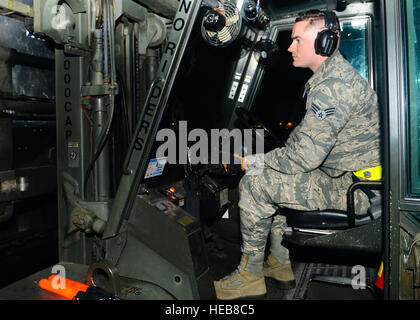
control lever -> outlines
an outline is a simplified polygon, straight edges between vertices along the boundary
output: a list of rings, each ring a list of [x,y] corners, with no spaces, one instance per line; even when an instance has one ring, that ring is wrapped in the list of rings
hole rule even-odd
[[[200,202],[201,196],[200,187],[199,174],[197,170],[191,164],[190,150],[187,146],[187,155],[188,155],[187,159],[188,163],[184,165],[184,169],[186,176],[186,188],[187,192],[186,197],[186,208],[189,213],[196,218],[200,220]]]

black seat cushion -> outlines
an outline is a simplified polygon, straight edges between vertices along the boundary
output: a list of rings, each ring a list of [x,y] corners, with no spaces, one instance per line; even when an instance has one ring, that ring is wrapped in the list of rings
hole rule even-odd
[[[349,227],[348,215],[345,211],[337,210],[313,211],[301,211],[289,209],[282,208],[276,212],[280,214],[286,216],[287,222],[288,227],[295,227],[313,229],[340,229]]]

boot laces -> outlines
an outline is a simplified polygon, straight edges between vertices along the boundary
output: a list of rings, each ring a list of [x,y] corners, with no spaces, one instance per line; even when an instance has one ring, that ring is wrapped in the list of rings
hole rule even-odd
[[[240,268],[239,267],[236,269],[230,274],[222,278],[221,281],[231,281],[235,280],[236,277],[239,277],[240,272]]]

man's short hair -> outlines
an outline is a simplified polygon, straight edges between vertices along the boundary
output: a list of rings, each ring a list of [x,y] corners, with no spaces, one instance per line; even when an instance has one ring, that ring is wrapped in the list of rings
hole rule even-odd
[[[317,9],[313,9],[305,12],[299,13],[296,19],[295,20],[295,24],[296,22],[305,21],[309,21],[309,25],[314,25],[320,22],[322,22],[325,27],[325,16],[323,11]],[[336,22],[337,31],[340,32],[340,27],[339,22],[337,17]]]
[[[321,11],[317,9],[313,9],[305,12],[299,13],[295,21],[296,22],[305,21],[309,21],[312,25],[315,21],[324,20],[324,13]]]

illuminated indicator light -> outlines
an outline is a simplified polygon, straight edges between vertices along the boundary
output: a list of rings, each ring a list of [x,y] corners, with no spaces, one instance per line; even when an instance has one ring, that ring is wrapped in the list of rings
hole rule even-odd
[[[174,193],[175,192],[175,188],[174,187],[170,187],[169,191],[172,193]]]
[[[285,125],[288,127],[292,127],[294,125],[290,122],[289,122]]]
[[[80,290],[84,292],[88,289],[88,285],[84,284],[68,279],[61,277],[57,275],[52,275],[47,279],[41,279],[38,284],[41,288],[46,290],[57,294],[69,299],[73,299]],[[55,281],[59,284],[58,288],[53,288],[53,281]],[[65,284],[62,287],[61,284]]]

